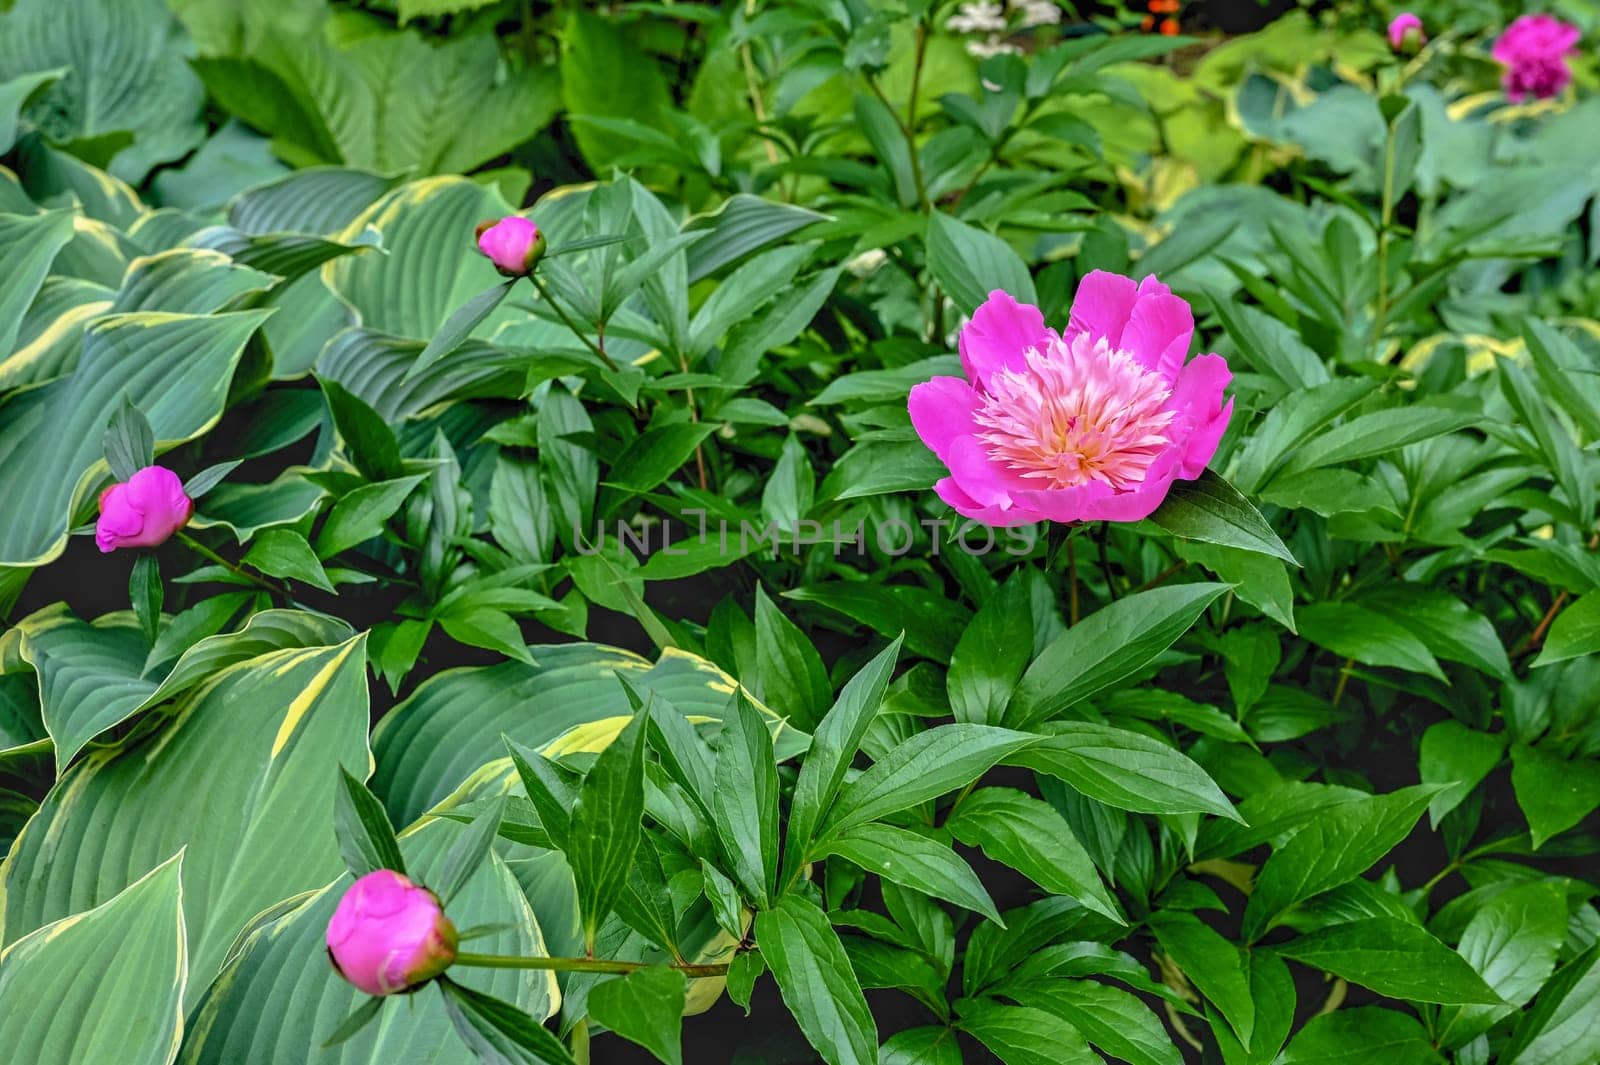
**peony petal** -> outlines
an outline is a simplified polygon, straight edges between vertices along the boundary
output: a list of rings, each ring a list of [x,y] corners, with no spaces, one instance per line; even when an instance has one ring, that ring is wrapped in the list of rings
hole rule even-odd
[[[1223,403],[1223,391],[1231,380],[1231,373],[1224,358],[1215,354],[1200,355],[1182,367],[1176,379],[1169,406],[1178,412],[1179,420],[1188,427],[1187,433],[1178,437],[1178,446],[1183,453],[1178,475],[1186,479],[1198,477],[1214,454],[1231,416],[1233,400]]]
[[[970,382],[981,390],[986,390],[989,377],[1002,369],[1022,370],[1025,366],[1024,353],[1029,347],[1041,347],[1054,334],[1045,327],[1042,314],[1036,306],[1019,303],[1006,292],[997,289],[993,291],[960,332],[958,347],[963,367]]]
[[[964,379],[942,376],[914,386],[908,397],[908,408],[913,426],[924,444],[944,462],[955,439],[962,436],[971,436],[975,430],[972,415],[981,403],[980,397]]]
[[[955,478],[943,477],[933,483],[933,493],[949,505],[958,515],[997,528],[1013,524],[1008,518],[1008,512],[1002,507],[986,507],[962,491],[962,486],[955,484]],[[1017,520],[1014,525],[1027,525],[1026,521]]]
[[[1026,485],[1021,479],[993,460],[983,446],[972,436],[955,437],[945,461],[954,480],[968,496],[983,506],[1009,505],[1013,490]]]
[[[1171,293],[1152,293],[1148,295],[1141,293],[1134,306],[1119,345],[1124,350],[1130,352],[1143,367],[1160,373],[1169,380],[1175,380],[1188,354],[1194,328],[1192,311],[1187,301]]]
[[[1045,520],[1043,516],[1024,506],[985,506],[972,499],[952,478],[945,478],[935,483],[934,488],[937,495],[961,515],[991,527],[1002,528],[1033,524]]]
[[[1159,474],[1153,467],[1150,475],[1136,488],[1116,494],[1096,502],[1091,509],[1091,515],[1096,520],[1127,522],[1143,520],[1156,510],[1165,499],[1176,476],[1176,463],[1170,463]]]
[[[1139,289],[1132,279],[1096,269],[1088,274],[1081,280],[1075,295],[1069,318],[1068,333],[1085,332],[1096,338],[1105,337],[1113,347],[1118,346],[1138,296]]]
[[[1047,520],[1064,523],[1086,520],[1092,520],[1094,507],[1098,502],[1115,494],[1115,490],[1103,482],[1093,481],[1068,487],[1036,490],[1020,493],[1017,498],[1018,505],[1033,510]]]

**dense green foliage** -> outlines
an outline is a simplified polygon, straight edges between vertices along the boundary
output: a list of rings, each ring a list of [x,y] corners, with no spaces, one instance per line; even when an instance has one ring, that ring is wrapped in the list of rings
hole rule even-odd
[[[1550,100],[1509,103],[1488,45],[1516,10],[1448,0],[1417,8],[1433,41],[1415,58],[1390,51],[1383,13],[1350,3],[1292,13],[1249,36],[1140,34],[1138,11],[1043,19],[1015,4],[1005,31],[963,32],[955,5],[927,0],[587,4],[472,0],[10,0],[0,18],[0,637],[0,1061],[73,1063],[696,1061],[697,1028],[732,1046],[752,1002],[769,1039],[738,1060],[897,1065],[1096,1063],[1591,1065],[1600,1060],[1600,122],[1593,0],[1555,9],[1586,32],[1573,86]],[[1235,412],[1211,467],[1144,521],[993,530],[961,520],[929,489],[946,471],[910,426],[908,390],[960,367],[958,329],[993,288],[1064,324],[1080,279],[1093,270],[1159,278],[1194,306],[1198,348],[1228,358]],[[632,963],[616,970],[458,967],[405,1001],[367,999],[330,968],[323,935],[351,873],[399,867],[441,894],[470,954]],[[185,531],[155,550],[94,550],[98,494],[155,459],[184,478],[197,507]],[[550,244],[531,282],[502,278],[473,244],[474,225],[525,208]]]

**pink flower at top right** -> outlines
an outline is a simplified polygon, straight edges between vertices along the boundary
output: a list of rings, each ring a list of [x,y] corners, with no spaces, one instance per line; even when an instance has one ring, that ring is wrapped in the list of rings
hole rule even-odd
[[[1565,58],[1576,52],[1581,33],[1578,28],[1546,13],[1520,16],[1509,25],[1493,45],[1491,56],[1506,68],[1502,80],[1504,91],[1513,102],[1521,102],[1528,98],[1545,99],[1559,95],[1572,82],[1572,73]]]

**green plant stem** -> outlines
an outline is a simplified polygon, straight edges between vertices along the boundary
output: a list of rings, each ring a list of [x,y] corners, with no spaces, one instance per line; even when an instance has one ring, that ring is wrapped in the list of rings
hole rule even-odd
[[[1080,610],[1076,555],[1073,540],[1070,535],[1065,544],[1069,582],[1069,624],[1074,626],[1078,624],[1080,617]]]
[[[1347,687],[1355,662],[1354,657],[1346,658],[1339,671],[1338,681],[1332,700],[1332,707],[1336,709],[1340,703]]]
[[[247,571],[237,564],[232,562],[181,530],[174,534],[177,539],[201,557],[220,566],[230,573],[257,586],[271,594],[291,599],[291,592],[286,588]]]
[[[1388,251],[1390,230],[1394,205],[1394,170],[1395,136],[1392,123],[1387,132],[1385,144],[1380,223],[1377,235],[1377,263],[1378,275],[1373,337],[1374,349],[1382,344],[1388,312]]]
[[[620,369],[601,347],[597,346],[573,320],[536,275],[528,274],[529,280],[541,296],[554,310],[564,325],[577,336],[588,349],[613,373],[619,373]]]
[[[1106,586],[1109,598],[1114,602],[1120,598],[1114,582],[1114,577],[1108,553],[1109,525],[1103,521],[1094,526],[1093,536],[1096,542],[1099,563]]]
[[[517,969],[624,974],[658,966],[649,963],[599,959],[480,954],[461,951],[456,957],[455,965],[462,966],[501,969]],[[691,978],[708,978],[726,975],[730,966],[726,963],[708,964],[675,964],[667,966]]]
[[[920,162],[920,158],[913,131],[899,115],[875,79],[867,74],[864,79],[869,89],[877,98],[894,120],[908,144],[910,161],[914,185],[920,207],[926,213],[931,213],[931,203],[928,196]]]
[[[923,71],[928,39],[928,26],[925,18],[918,21],[916,30],[914,63],[907,107],[905,124],[908,130],[914,131],[917,124],[917,108],[920,86],[920,81]],[[911,144],[914,169],[917,165],[916,160],[916,146],[913,140]]]
[[[1188,563],[1184,559],[1174,563],[1135,589],[1133,595],[1159,586],[1187,567]]]

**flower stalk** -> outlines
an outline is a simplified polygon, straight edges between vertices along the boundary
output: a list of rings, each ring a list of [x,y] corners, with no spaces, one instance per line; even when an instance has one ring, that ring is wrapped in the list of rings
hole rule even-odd
[[[515,969],[624,974],[658,966],[649,963],[602,959],[481,954],[468,952],[457,952],[454,965],[500,969]],[[729,967],[726,963],[705,964],[671,963],[666,966],[692,979],[720,977],[727,974]]]

